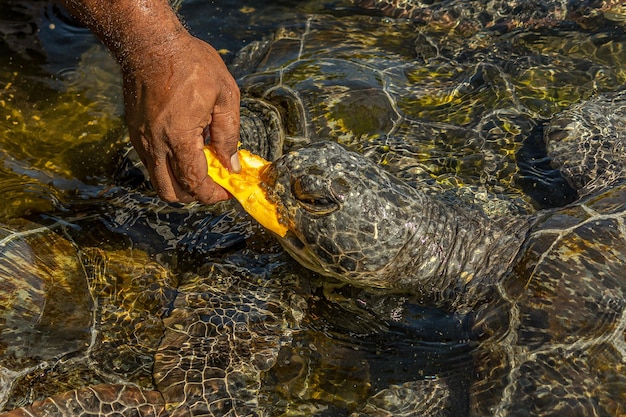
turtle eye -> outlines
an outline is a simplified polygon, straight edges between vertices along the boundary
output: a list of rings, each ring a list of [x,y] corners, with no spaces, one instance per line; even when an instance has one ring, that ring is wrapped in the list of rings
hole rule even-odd
[[[292,192],[299,205],[306,210],[314,214],[323,215],[331,213],[339,209],[340,207],[338,202],[331,192],[327,181],[322,177],[306,175],[296,178],[292,185]]]

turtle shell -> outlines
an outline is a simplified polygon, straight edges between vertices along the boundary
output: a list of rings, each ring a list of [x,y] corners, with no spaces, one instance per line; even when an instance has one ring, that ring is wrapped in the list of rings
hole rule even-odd
[[[136,384],[145,388],[152,388],[152,369],[154,353],[163,335],[162,315],[167,311],[165,307],[173,297],[171,275],[140,250],[79,247],[71,237],[72,232],[66,229],[79,229],[78,224],[60,221],[41,224],[17,221],[3,227],[0,284],[2,288],[2,323],[0,362],[4,383],[1,397],[4,408],[10,409],[82,386],[113,383]]]
[[[62,224],[44,225],[18,220],[0,226],[0,303],[1,307],[0,354],[3,369],[16,372],[26,368],[34,367],[42,361],[51,360],[68,353],[82,350],[90,338],[89,330],[93,305],[88,289],[86,278],[76,248],[62,233]]]
[[[555,415],[562,413],[569,415],[622,415],[625,411],[626,375],[624,365],[626,358],[626,281],[623,274],[626,261],[626,208],[626,185],[622,184],[587,199],[582,203],[541,216],[513,272],[498,285],[498,295],[487,311],[478,310],[477,321],[485,340],[478,353],[479,373],[475,389],[474,408],[480,413],[494,413],[497,409],[512,415]]]
[[[555,118],[546,129],[546,140],[554,161],[583,197],[573,205],[539,214],[512,272],[498,284],[495,308],[479,314],[479,321],[487,338],[480,350],[484,361],[481,366],[484,376],[476,387],[476,409],[484,413],[492,413],[498,410],[514,413],[553,415],[560,413],[568,415],[620,415],[626,412],[626,376],[624,365],[626,358],[626,281],[624,273],[626,262],[626,184],[623,171],[626,113],[624,91],[600,96],[575,106]],[[503,394],[497,403],[489,402],[495,389]]]
[[[462,69],[450,62],[432,62],[426,70],[424,61],[415,59],[415,45],[421,36],[410,22],[391,21],[359,16],[343,19],[326,16],[312,16],[302,22],[282,28],[272,38],[252,44],[241,52],[232,67],[239,80],[243,96],[264,101],[274,109],[284,129],[285,148],[290,149],[323,140],[333,140],[348,146],[385,165],[396,175],[435,194],[447,193],[463,202],[488,207],[487,211],[499,214],[533,210],[525,194],[508,186],[517,170],[512,154],[519,148],[524,137],[536,124],[528,115],[512,106],[510,97],[495,98],[488,90],[476,95],[476,101],[483,101],[471,108],[472,115],[467,115],[468,107],[452,108],[453,103],[459,104],[459,98],[437,96],[443,85],[452,85],[455,77],[472,76],[474,63]],[[494,115],[492,109],[495,100],[509,109]],[[492,89],[506,82],[493,71]],[[442,105],[453,109],[447,112],[441,110]]]

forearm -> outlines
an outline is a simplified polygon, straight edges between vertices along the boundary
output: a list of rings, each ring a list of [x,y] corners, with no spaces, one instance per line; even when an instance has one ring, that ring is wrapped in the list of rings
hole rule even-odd
[[[167,0],[60,0],[67,8],[81,23],[85,25],[108,47],[122,67],[124,71],[143,69],[146,65],[146,59],[151,61],[169,53],[169,49],[175,40],[187,32],[172,9]]]
[[[238,170],[236,149],[239,136],[239,88],[217,51],[208,44],[190,35],[171,8],[167,0],[57,0],[64,4],[74,16],[100,38],[120,63],[123,74],[125,113],[131,141],[147,168],[156,191],[165,200],[172,201],[212,203],[229,197],[228,193],[207,177],[207,163],[204,152],[207,127],[210,133],[210,145],[223,165],[230,169]]]

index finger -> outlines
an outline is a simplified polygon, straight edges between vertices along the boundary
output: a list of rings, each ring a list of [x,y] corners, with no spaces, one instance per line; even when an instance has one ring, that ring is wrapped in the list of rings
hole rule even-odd
[[[210,140],[209,146],[212,147],[222,164],[232,171],[238,172],[240,168],[237,156],[237,147],[239,139],[240,119],[240,93],[235,84],[234,89],[232,86],[224,88],[214,107],[211,122],[209,126]]]

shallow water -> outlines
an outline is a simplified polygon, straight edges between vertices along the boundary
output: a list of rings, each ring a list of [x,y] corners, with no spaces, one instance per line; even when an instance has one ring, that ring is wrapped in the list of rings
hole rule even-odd
[[[255,349],[277,357],[275,366],[260,373],[262,406],[271,415],[344,415],[359,408],[371,395],[393,384],[454,375],[459,396],[465,396],[472,373],[473,336],[468,318],[420,306],[409,296],[378,294],[345,286],[306,271],[284,254],[278,244],[232,202],[206,207],[160,203],[126,154],[128,146],[117,66],[95,39],[50,2],[8,2],[0,4],[0,223],[7,226],[0,236],[2,309],[0,321],[0,407],[8,409],[70,389],[97,383],[130,382],[151,390],[155,384],[151,372],[154,354],[165,329],[161,319],[170,316],[177,297],[198,293],[226,295],[210,285],[241,276],[248,284],[228,283],[228,292],[241,297],[241,309],[270,300],[284,334]],[[396,138],[383,135],[387,119],[371,121],[368,108],[334,106],[332,117],[344,123],[334,138],[360,149],[383,153],[379,160],[408,180],[424,171],[445,192],[460,186],[480,202],[480,193],[499,192],[522,213],[571,201],[572,192],[547,161],[540,142],[539,122],[593,94],[617,89],[626,83],[626,41],[623,20],[612,18],[595,27],[516,31],[501,36],[491,31],[468,40],[436,25],[416,25],[403,21],[377,29],[356,27],[345,36],[355,44],[390,50],[389,57],[358,55],[363,60],[407,59],[407,66],[389,71],[388,93],[399,97],[396,108],[409,120],[424,120],[441,125],[445,134],[416,145],[401,142],[412,123],[399,124]],[[193,34],[208,41],[233,65],[237,50],[312,12],[339,17],[358,13],[349,3],[323,4],[311,1],[247,1],[209,2],[186,1],[179,10]],[[319,35],[319,50],[310,51],[314,64],[337,39],[332,30]],[[301,67],[293,85],[325,71],[323,67]],[[42,225],[52,225],[53,237],[32,232]],[[485,136],[469,141],[466,128],[479,129]],[[424,40],[412,44],[412,29]],[[29,268],[46,273],[28,275]],[[478,56],[487,64],[475,65]],[[82,306],[74,301],[89,298]]]

